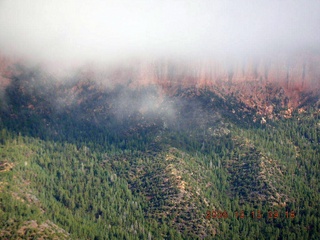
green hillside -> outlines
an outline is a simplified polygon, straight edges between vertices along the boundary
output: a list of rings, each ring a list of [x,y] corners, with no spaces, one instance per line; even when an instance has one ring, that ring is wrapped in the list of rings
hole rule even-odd
[[[42,75],[33,71],[23,71],[6,90],[6,98],[2,99],[0,121],[0,239],[257,239],[317,239],[320,231],[320,165],[320,109],[313,103],[302,113],[294,112],[292,117],[275,120],[268,120],[266,125],[254,120],[255,110],[247,108],[231,96],[222,97],[209,90],[181,89],[157,103],[159,96],[156,87],[131,89],[120,86],[108,90],[91,81],[75,81],[64,84],[42,79]],[[152,102],[156,108],[142,105],[146,102]]]

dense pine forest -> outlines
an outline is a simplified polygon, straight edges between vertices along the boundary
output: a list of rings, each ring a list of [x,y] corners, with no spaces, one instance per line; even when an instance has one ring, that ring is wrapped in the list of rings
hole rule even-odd
[[[156,86],[141,87],[134,89],[119,85],[108,88],[88,79],[75,79],[65,82],[54,81],[35,69],[22,69],[18,72],[1,97],[0,134],[0,239],[318,239],[320,230],[320,108],[315,99],[304,106],[304,111],[295,110],[290,117],[284,117],[280,106],[276,105],[277,99],[272,99],[277,117],[263,122],[253,109],[249,108],[232,96],[222,96],[211,90],[190,88],[178,89],[158,102],[159,94]]]

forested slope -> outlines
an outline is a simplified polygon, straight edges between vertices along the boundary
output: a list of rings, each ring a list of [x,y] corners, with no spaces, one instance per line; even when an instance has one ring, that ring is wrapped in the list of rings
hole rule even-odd
[[[22,74],[13,79],[1,103],[0,168],[0,238],[103,239],[193,239],[199,238],[212,239],[317,239],[320,226],[319,160],[320,156],[320,115],[318,106],[313,102],[301,113],[294,111],[291,118],[280,117],[263,123],[254,120],[257,116],[255,110],[247,107],[232,96],[221,96],[206,89],[181,89],[165,97],[160,96],[155,86],[136,89],[120,86],[110,89],[106,89],[91,81],[77,81],[61,84],[42,80],[43,76],[39,73],[22,71]]]

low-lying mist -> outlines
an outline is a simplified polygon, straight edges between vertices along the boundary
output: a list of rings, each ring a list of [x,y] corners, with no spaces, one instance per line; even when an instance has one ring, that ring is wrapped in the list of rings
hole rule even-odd
[[[179,84],[185,88],[207,86],[216,81],[233,82],[247,80],[258,80],[266,82],[283,81],[290,90],[306,88],[311,89],[319,86],[320,42],[320,2],[311,0],[306,2],[301,0],[291,1],[227,1],[221,2],[205,0],[200,2],[190,1],[128,1],[74,0],[45,2],[38,0],[14,1],[2,0],[0,4],[0,64],[1,80],[0,96],[2,108],[11,108],[9,95],[14,93],[25,107],[31,109],[42,102],[42,112],[69,113],[74,110],[80,118],[96,123],[110,121],[123,121],[127,119],[158,118],[169,123],[184,116],[181,112],[188,110],[187,102],[180,105],[172,100],[172,88],[176,94]],[[195,104],[188,107],[196,114],[202,114],[198,110],[202,108]],[[11,83],[11,89],[20,89],[19,92],[8,93],[8,87]],[[42,98],[34,98],[37,93]],[[50,109],[43,109],[50,105]]]
[[[64,133],[60,125],[74,122],[95,128],[108,129],[119,134],[128,134],[140,131],[162,131],[169,130],[187,132],[192,130],[194,126],[205,131],[220,121],[222,109],[213,106],[214,97],[198,97],[195,89],[189,89],[188,92],[178,90],[172,95],[164,93],[160,85],[155,84],[130,88],[130,84],[116,84],[111,87],[95,80],[92,76],[88,78],[80,74],[61,82],[54,80],[39,68],[30,68],[18,65],[14,75],[12,76],[10,85],[3,90],[4,96],[0,105],[1,116],[13,123],[18,119],[22,122],[21,129],[27,126],[28,119],[33,119],[38,122],[37,130],[45,127],[46,131],[59,132]]]

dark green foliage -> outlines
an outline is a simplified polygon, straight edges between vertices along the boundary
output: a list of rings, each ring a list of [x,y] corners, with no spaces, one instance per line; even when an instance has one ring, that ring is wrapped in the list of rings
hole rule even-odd
[[[15,78],[7,91],[7,107],[1,109],[0,154],[0,238],[18,238],[25,235],[31,239],[44,236],[49,239],[193,239],[316,239],[320,230],[319,216],[320,202],[320,165],[320,122],[319,112],[311,107],[306,113],[294,115],[291,119],[276,120],[265,125],[251,122],[255,110],[243,112],[244,105],[232,97],[224,99],[207,90],[182,89],[166,100],[162,108],[170,104],[177,112],[174,119],[160,113],[133,111],[129,102],[121,113],[115,111],[116,99],[125,95],[135,103],[139,102],[141,95],[153,96],[157,92],[153,89],[128,90],[119,85],[112,90],[102,90],[92,82],[75,82],[62,85],[45,83],[37,85],[31,79],[40,77],[41,73],[33,72],[27,73],[24,69],[24,74]],[[78,86],[77,101],[63,101],[65,106],[57,106],[55,100],[71,92],[74,86]],[[226,212],[228,217],[218,217],[219,213]],[[205,218],[210,209],[210,219]]]

